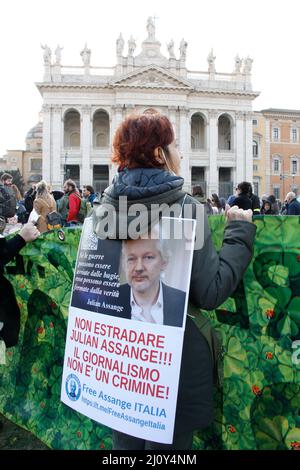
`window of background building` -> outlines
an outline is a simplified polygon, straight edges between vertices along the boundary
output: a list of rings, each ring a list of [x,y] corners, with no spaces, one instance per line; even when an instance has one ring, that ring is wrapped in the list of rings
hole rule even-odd
[[[255,182],[254,180],[253,185],[253,190],[255,195],[259,195],[259,182]]]
[[[273,193],[276,199],[280,199],[280,187],[276,186],[273,186]]]
[[[297,142],[298,138],[296,137],[298,137],[297,134],[297,128],[292,128],[292,142],[295,142],[293,143]]]
[[[258,171],[258,165],[253,165],[253,171],[256,171],[254,172]]]
[[[277,158],[273,160],[273,167],[274,173],[279,173],[280,169],[280,163],[278,158]]]
[[[278,141],[279,139],[279,129],[276,127],[274,127],[273,130],[273,139],[274,141]]]
[[[31,164],[30,171],[42,171],[42,159],[31,159]]]
[[[257,126],[257,122],[258,123],[256,119],[252,119],[254,120],[252,122],[253,126]]]
[[[254,139],[252,144],[253,154],[253,158],[257,158],[258,156],[258,142],[255,140]]]
[[[297,160],[293,160],[292,163],[292,174],[297,174],[298,170],[298,164]]]

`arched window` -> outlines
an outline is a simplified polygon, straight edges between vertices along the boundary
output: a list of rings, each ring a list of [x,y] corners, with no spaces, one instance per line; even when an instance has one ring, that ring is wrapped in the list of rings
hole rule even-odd
[[[253,154],[253,158],[257,158],[258,156],[258,142],[255,140],[254,139],[252,144]]]
[[[205,127],[205,121],[203,116],[199,113],[196,113],[192,115],[191,122],[191,148],[194,149],[204,149],[206,148]]]
[[[80,134],[77,132],[75,132],[70,135],[70,147],[79,147],[80,145]]]
[[[106,111],[102,110],[98,110],[94,115],[93,120],[93,147],[104,148],[109,146],[110,130],[109,117]]]
[[[71,110],[65,113],[64,120],[64,147],[69,148],[69,147],[76,148],[80,147],[80,115],[78,111],[74,110]]]
[[[223,150],[228,151],[232,150],[232,128],[231,121],[229,116],[225,114],[224,114],[219,117],[218,122],[218,146],[219,150]]]

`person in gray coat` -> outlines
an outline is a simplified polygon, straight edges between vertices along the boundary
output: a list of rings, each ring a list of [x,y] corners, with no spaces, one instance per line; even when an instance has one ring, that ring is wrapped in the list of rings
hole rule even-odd
[[[118,227],[126,222],[128,227],[135,216],[128,213],[134,204],[139,204],[139,220],[144,220],[144,227],[141,223],[141,233],[149,231],[157,222],[157,218],[153,217],[153,205],[163,205],[162,213],[175,203],[180,209],[180,215],[188,217],[192,207],[192,217],[197,219],[196,241],[200,236],[203,243],[194,250],[189,297],[189,302],[196,307],[211,310],[216,308],[226,300],[236,289],[251,260],[256,227],[252,222],[252,211],[231,207],[227,213],[227,221],[221,251],[217,253],[213,243],[204,206],[182,190],[184,179],[179,176],[181,158],[176,146],[172,125],[167,117],[159,114],[130,115],[116,130],[113,145],[113,161],[119,165],[119,169],[111,185],[105,190],[100,204],[94,212],[94,228],[97,235],[103,237],[102,223],[106,224],[107,207],[115,208],[117,222],[116,227],[106,235],[110,238],[119,238],[122,234]],[[173,444],[161,444],[137,438],[117,431],[113,431],[113,448],[118,450],[161,449],[183,450],[191,449],[194,431],[204,429],[213,422],[213,361],[208,344],[197,327],[192,317],[188,315],[185,328],[179,384]],[[127,208],[120,204],[120,196],[127,196]],[[125,237],[129,237],[129,230]]]

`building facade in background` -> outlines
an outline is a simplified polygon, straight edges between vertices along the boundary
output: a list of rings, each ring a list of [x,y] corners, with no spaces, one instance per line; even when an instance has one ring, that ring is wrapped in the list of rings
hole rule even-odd
[[[262,113],[257,111],[253,113],[253,139],[252,144],[253,166],[253,192],[259,196],[266,194],[266,130],[266,126],[265,119]]]
[[[43,125],[41,120],[26,134],[26,150],[8,150],[5,156],[0,159],[0,171],[8,172],[15,170],[19,170],[23,178],[25,185],[25,189],[29,188],[31,184],[40,181],[42,178],[42,151],[43,129]]]
[[[147,25],[147,38],[143,41],[141,53],[136,52],[137,45],[132,36],[127,42],[127,55],[124,54],[125,42],[121,33],[116,42],[116,66],[108,68],[91,66],[91,52],[86,45],[81,52],[82,66],[61,66],[61,47],[56,48],[53,59],[50,47],[44,44],[44,80],[36,84],[43,98],[43,177],[52,184],[53,188],[61,188],[64,180],[69,176],[81,185],[92,184],[97,191],[102,191],[110,182],[116,170],[110,163],[112,140],[116,128],[125,117],[133,112],[160,112],[168,115],[173,125],[180,150],[183,156],[181,172],[185,180],[186,189],[191,190],[191,185],[202,184],[208,196],[215,192],[226,197],[233,192],[235,184],[243,180],[253,181],[252,102],[259,93],[252,91],[251,78],[252,59],[236,57],[233,66],[233,73],[217,73],[213,51],[207,56],[208,70],[204,72],[190,71],[186,68],[187,43],[182,40],[176,53],[172,39],[167,46],[169,58],[161,54],[161,44],[157,39],[153,19],[149,17]]]
[[[274,194],[276,198],[283,200],[289,191],[293,191],[299,195],[300,181],[300,110],[293,110],[277,109],[269,108],[261,111],[260,115],[262,116],[265,122],[265,179],[266,183],[265,190],[266,194]]]

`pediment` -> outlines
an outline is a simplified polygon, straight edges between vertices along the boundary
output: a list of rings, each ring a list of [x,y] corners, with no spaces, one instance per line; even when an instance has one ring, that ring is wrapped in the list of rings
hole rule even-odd
[[[146,88],[183,89],[194,89],[193,85],[186,80],[174,74],[164,70],[156,66],[151,66],[138,71],[135,71],[117,78],[111,83],[115,87],[123,87]]]

